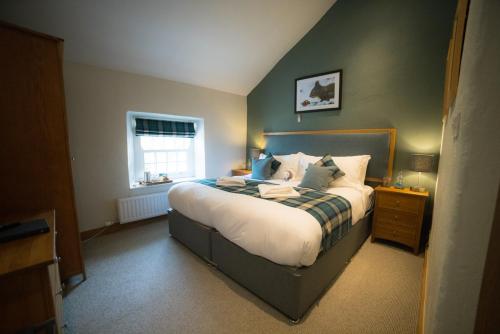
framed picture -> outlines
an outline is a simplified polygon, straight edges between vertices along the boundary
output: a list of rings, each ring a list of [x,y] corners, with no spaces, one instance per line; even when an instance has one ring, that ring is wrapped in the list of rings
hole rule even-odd
[[[295,113],[315,112],[317,111],[336,110],[341,108],[341,96],[342,92],[341,88],[342,80],[342,70],[337,70],[335,71],[317,74],[299,78],[295,82],[295,88],[296,92],[295,97]]]

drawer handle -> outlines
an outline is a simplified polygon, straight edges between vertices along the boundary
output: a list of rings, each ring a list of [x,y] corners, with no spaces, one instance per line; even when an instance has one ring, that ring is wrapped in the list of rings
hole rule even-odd
[[[58,256],[57,256],[55,260],[56,260],[57,263],[60,263],[62,259],[62,257]]]

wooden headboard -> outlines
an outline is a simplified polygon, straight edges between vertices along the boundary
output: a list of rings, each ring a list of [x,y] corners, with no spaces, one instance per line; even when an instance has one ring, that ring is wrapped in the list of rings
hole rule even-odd
[[[275,154],[289,154],[298,152],[302,152],[309,155],[318,155],[330,154],[334,156],[365,155],[372,155],[367,171],[366,181],[375,182],[382,182],[384,176],[392,177],[396,136],[397,132],[395,128],[384,128],[382,129],[360,129],[338,130],[301,131],[283,132],[272,132],[264,133],[266,141],[265,152]]]

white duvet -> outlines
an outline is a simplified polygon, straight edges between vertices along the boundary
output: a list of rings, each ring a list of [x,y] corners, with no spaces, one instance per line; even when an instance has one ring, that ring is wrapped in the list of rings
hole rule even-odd
[[[305,211],[267,200],[250,196],[228,192],[193,182],[185,182],[173,186],[169,191],[168,196],[171,207],[186,216],[205,225],[215,228],[226,238],[252,254],[261,256],[279,264],[293,266],[308,266],[314,263],[320,250],[322,234],[321,227],[315,218]],[[330,188],[327,192],[342,196],[351,202],[353,224],[363,217],[369,205],[370,196],[373,190],[370,186],[356,188],[340,187]],[[294,187],[299,182],[287,182]],[[269,180],[269,181],[284,184],[279,180]]]

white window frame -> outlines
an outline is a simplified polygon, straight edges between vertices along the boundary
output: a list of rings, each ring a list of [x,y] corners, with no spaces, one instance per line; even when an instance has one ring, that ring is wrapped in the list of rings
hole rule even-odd
[[[203,119],[183,116],[130,111],[127,114],[127,140],[129,183],[130,189],[140,188],[144,186],[138,183],[144,179],[145,162],[144,159],[146,153],[154,153],[157,158],[159,153],[166,153],[168,158],[168,153],[186,152],[187,156],[186,162],[188,165],[187,171],[183,172],[168,173],[168,177],[174,181],[180,181],[188,179],[201,178],[205,177],[204,135],[204,123]],[[149,136],[135,136],[135,118],[144,118],[171,121],[194,122],[196,133],[188,150],[179,149],[175,147],[162,149],[144,149],[141,143],[141,138]],[[182,141],[187,139],[179,137],[170,137],[174,140]],[[160,137],[150,136],[157,138],[166,138]],[[154,177],[159,175],[151,175]]]

